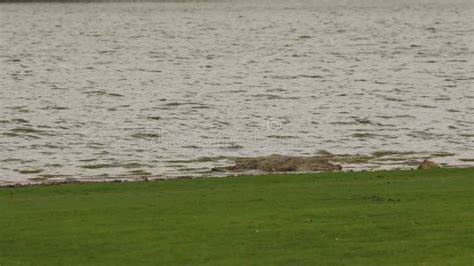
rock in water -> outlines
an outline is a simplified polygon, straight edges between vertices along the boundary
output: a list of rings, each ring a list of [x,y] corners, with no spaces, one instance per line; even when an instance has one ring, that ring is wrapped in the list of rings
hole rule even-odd
[[[436,168],[440,168],[442,167],[437,164],[429,160],[424,160],[423,162],[419,164],[418,169],[427,169]]]
[[[271,155],[271,156],[251,158],[236,159],[236,166],[226,167],[226,170],[235,170],[239,171],[248,170],[259,170],[269,172],[280,172],[303,171],[325,171],[340,170],[342,169],[341,165],[334,164],[319,157],[298,157],[279,155]]]

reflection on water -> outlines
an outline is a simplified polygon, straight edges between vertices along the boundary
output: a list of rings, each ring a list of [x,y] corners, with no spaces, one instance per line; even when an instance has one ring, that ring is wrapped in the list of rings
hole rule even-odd
[[[473,6],[469,1],[389,1],[367,0],[356,4],[346,1],[325,1],[193,3],[138,3],[0,4],[0,172],[0,183],[52,180],[75,178],[99,179],[121,177],[174,177],[188,175],[208,175],[211,167],[230,164],[230,157],[259,156],[275,153],[298,155],[317,155],[321,150],[336,154],[358,154],[371,160],[341,162],[344,167],[396,167],[413,164],[420,157],[436,157],[440,163],[473,165],[474,133],[473,40],[474,24],[471,17]],[[396,151],[382,156],[372,155],[385,151]]]

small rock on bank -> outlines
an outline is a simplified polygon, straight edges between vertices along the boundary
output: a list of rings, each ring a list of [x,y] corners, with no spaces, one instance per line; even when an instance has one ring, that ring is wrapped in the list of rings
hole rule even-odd
[[[419,164],[418,169],[429,169],[436,168],[440,168],[442,167],[437,164],[429,160],[424,160],[423,162]]]

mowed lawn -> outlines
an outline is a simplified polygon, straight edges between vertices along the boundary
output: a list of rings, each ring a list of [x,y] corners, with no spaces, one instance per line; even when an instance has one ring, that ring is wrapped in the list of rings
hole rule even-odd
[[[332,173],[259,176],[144,182],[76,184],[11,188],[0,188],[0,265],[248,265],[474,265],[474,168]]]

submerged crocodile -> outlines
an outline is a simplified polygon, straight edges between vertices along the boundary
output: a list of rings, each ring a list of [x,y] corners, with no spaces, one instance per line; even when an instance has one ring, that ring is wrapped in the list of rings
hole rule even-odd
[[[259,170],[269,172],[286,172],[297,171],[301,172],[314,171],[323,171],[342,170],[342,165],[334,164],[318,156],[310,157],[291,156],[279,155],[271,155],[269,156],[250,158],[239,158],[235,160],[236,164],[233,166],[213,168],[214,171],[234,171]]]

